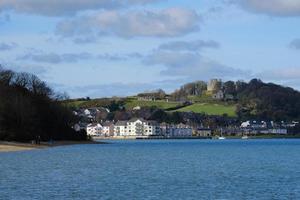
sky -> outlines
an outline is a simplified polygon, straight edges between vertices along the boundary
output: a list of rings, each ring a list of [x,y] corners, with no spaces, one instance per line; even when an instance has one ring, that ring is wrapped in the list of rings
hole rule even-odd
[[[186,83],[198,80],[208,81],[213,78],[218,78],[224,80],[241,80],[248,81],[255,77],[267,82],[273,82],[300,90],[300,0],[294,0],[131,0],[53,0],[49,1],[33,0],[0,0],[0,64],[7,69],[36,74],[58,92],[67,92],[71,98],[86,97],[100,97],[125,96],[160,88],[170,92]]]

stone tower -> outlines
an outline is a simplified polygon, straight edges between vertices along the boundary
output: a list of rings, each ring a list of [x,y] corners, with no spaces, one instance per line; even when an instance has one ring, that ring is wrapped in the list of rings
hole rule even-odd
[[[215,92],[221,90],[222,86],[222,82],[221,79],[211,79],[208,83],[207,87],[207,91],[211,92]]]

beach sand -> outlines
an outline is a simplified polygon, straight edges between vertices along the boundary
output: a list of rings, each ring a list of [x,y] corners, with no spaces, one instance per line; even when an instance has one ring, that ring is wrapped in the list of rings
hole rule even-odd
[[[104,142],[86,141],[58,141],[51,144],[43,142],[39,145],[27,143],[11,142],[0,141],[0,152],[11,152],[22,151],[38,149],[49,148],[54,147],[67,145],[86,144],[100,144]]]

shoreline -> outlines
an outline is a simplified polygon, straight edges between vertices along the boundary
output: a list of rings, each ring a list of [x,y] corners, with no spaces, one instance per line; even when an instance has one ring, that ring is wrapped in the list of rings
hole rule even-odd
[[[40,145],[28,143],[16,142],[0,141],[0,153],[11,152],[25,151],[32,150],[49,148],[63,146],[71,145],[90,144],[105,144],[105,142],[97,141],[56,141],[51,144],[47,142],[41,142],[41,144]]]
[[[132,136],[117,136],[115,137],[93,137],[94,140],[110,141],[117,140],[214,140],[217,138],[214,136],[209,136],[205,137],[201,136],[183,137],[162,137],[160,136],[156,137],[152,137]],[[300,134],[296,135],[258,135],[254,136],[254,135],[248,137],[247,139],[251,140],[252,139],[300,139]],[[242,139],[242,136],[225,136],[226,139]]]

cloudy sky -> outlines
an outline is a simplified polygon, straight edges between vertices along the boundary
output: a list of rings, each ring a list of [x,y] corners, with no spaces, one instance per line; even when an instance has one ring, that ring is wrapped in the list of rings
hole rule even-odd
[[[131,0],[53,0],[49,1],[33,0],[0,0],[0,62],[5,68],[33,73],[43,79],[57,91],[65,91],[72,97],[82,97],[125,96],[148,90],[160,88],[170,92],[184,83],[196,80],[207,80],[211,78],[220,78],[224,80],[243,80],[247,81],[255,77],[300,89],[300,0],[294,0]]]

